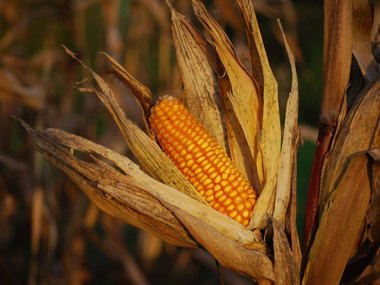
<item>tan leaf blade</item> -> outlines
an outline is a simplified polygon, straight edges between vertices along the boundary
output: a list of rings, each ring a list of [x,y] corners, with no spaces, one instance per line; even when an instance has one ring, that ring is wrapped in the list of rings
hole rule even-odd
[[[377,75],[379,71],[378,66],[372,52],[371,34],[372,24],[372,20],[370,3],[367,1],[353,0],[353,53],[357,60],[362,71],[363,76],[369,81],[372,81]]]
[[[291,66],[292,76],[292,80],[291,89],[287,103],[284,131],[284,135],[281,152],[280,163],[278,173],[276,196],[274,214],[273,213],[274,218],[281,223],[284,223],[289,202],[291,190],[291,184],[293,165],[293,160],[296,150],[297,152],[298,126],[297,124],[298,120],[298,83],[294,56],[290,49],[280,22],[278,21],[281,30]]]
[[[230,41],[224,31],[208,13],[204,5],[199,0],[193,0],[193,4],[194,10],[197,16],[211,36],[217,52],[228,76],[231,86],[232,92],[227,92],[228,99],[231,103],[234,112],[240,124],[244,134],[252,156],[255,160],[258,152],[258,141],[261,129],[262,111],[262,102],[256,81],[249,75],[237,57]]]
[[[368,160],[365,154],[351,158],[343,175],[332,193],[328,202],[323,209],[321,220],[311,248],[302,284],[339,284],[341,277],[362,224],[366,213],[370,198],[370,185],[369,178],[367,174],[367,166]]]
[[[244,248],[235,241],[227,237],[213,228],[206,224],[200,219],[193,216],[185,215],[181,212],[177,212],[174,210],[176,214],[197,241],[207,250],[224,266],[241,274],[249,277],[258,281],[263,280],[267,281],[269,280],[274,281],[273,265],[269,258],[263,253],[255,250]]]
[[[283,227],[280,223],[273,219],[272,218],[273,232],[274,262],[274,269],[276,281],[275,284],[282,285],[291,285],[300,283],[300,268],[298,267],[293,254],[291,250],[285,233]]]
[[[178,220],[177,215],[191,219],[201,219],[205,225],[214,229],[227,238],[233,240],[243,247],[256,250],[261,253],[266,253],[266,245],[258,236],[245,228],[239,223],[225,215],[214,210],[209,206],[199,202],[171,187],[155,180],[140,170],[138,166],[127,158],[116,153],[111,150],[77,136],[55,129],[49,129],[45,131],[34,131],[26,123],[22,122],[24,126],[37,142],[39,151],[41,151],[48,161],[61,170],[78,185],[81,190],[92,199],[97,206],[114,216],[156,235],[169,243],[181,246],[189,246],[193,247],[197,245]],[[89,154],[95,163],[84,161],[75,157],[69,148]],[[123,171],[123,173],[106,163],[104,159],[112,163]]]
[[[111,64],[114,72],[120,81],[124,83],[132,92],[137,99],[137,101],[143,113],[144,122],[145,122],[147,129],[149,129],[146,120],[149,114],[148,113],[150,108],[154,103],[150,89],[141,83],[136,79],[122,66],[115,60],[110,56],[104,52],[100,54],[105,55],[107,59]]]
[[[367,213],[369,222],[369,238],[373,244],[378,244],[380,241],[380,217],[379,213],[380,205],[380,148],[370,151],[369,153],[373,159],[372,166],[372,172],[371,170],[372,178],[372,186],[371,201],[370,206]]]
[[[184,93],[183,95],[184,103],[190,111],[225,150],[227,149],[224,134],[221,110],[220,106],[219,89],[216,77],[211,65],[208,60],[207,57],[198,41],[203,41],[206,46],[208,43],[199,32],[185,17],[179,14],[169,3],[172,15],[172,25],[173,35],[178,65],[184,86]]]
[[[257,167],[260,180],[263,186],[263,190],[256,204],[250,227],[255,228],[263,225],[263,220],[266,219],[266,212],[271,212],[270,208],[273,203],[270,202],[273,197],[276,187],[277,175],[281,145],[281,131],[278,98],[278,86],[271,69],[268,60],[253,6],[251,0],[238,0],[238,4],[246,23],[248,39],[250,46],[252,69],[253,76],[257,80],[263,95],[263,118],[260,142],[260,151],[257,160]]]
[[[167,242],[174,245],[196,247],[197,245],[174,215],[146,190],[139,181],[147,177],[135,164],[128,159],[108,149],[79,137],[58,130],[36,131],[32,129],[25,123],[21,122],[28,132],[33,136],[37,143],[37,148],[49,162],[62,171],[101,209],[109,214],[155,235]],[[94,157],[95,163],[86,162],[78,159],[69,151],[68,146],[86,153],[95,154],[112,162],[128,174],[126,176],[109,165]]]
[[[380,103],[380,96],[378,95],[380,91],[380,81],[379,79],[369,84],[362,92],[358,97],[345,119],[335,140],[334,146],[329,156],[324,172],[325,174],[321,183],[320,204],[324,204],[338,181],[338,178],[344,167],[345,163],[350,156],[356,153],[369,151],[367,150],[380,147],[379,133]]]
[[[102,91],[102,92],[95,91],[96,94],[103,103],[108,109],[114,118],[129,147],[138,160],[141,166],[153,177],[185,193],[189,196],[201,202],[207,204],[204,200],[190,183],[180,172],[155,142],[151,139],[139,128],[127,118],[117,102],[111,90],[105,81],[91,69],[82,62],[69,50],[65,48],[67,53],[79,62],[87,70],[88,70],[97,82]]]

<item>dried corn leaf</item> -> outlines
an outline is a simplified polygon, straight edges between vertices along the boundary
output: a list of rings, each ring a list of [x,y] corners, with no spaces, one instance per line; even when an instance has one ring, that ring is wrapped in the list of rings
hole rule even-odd
[[[376,61],[372,53],[371,32],[372,24],[372,20],[370,3],[368,1],[354,0],[353,1],[353,52],[358,62],[361,69],[363,75],[368,81],[372,81],[377,75],[379,71]]]
[[[273,215],[275,220],[279,221],[279,222],[284,224],[289,202],[291,190],[291,184],[293,165],[293,159],[297,149],[298,128],[297,124],[298,118],[298,82],[294,57],[286,40],[285,35],[280,22],[278,21],[281,30],[291,66],[292,76],[292,80],[291,89],[287,103],[284,131],[284,135],[281,152],[278,174],[276,196],[274,213]]]
[[[380,148],[370,151],[369,153],[373,159],[371,173],[372,177],[372,181],[371,188],[372,186],[371,201],[370,206],[367,213],[369,226],[368,236],[372,243],[377,244],[380,242],[380,217],[379,213],[380,205]]]
[[[81,190],[93,200],[95,204],[108,213],[138,227],[154,234],[168,243],[183,246],[196,246],[194,240],[189,236],[187,231],[178,220],[178,216],[190,219],[200,219],[208,226],[226,237],[235,241],[241,246],[264,253],[266,252],[266,247],[264,242],[252,232],[246,229],[242,225],[225,215],[214,210],[210,207],[193,199],[171,187],[155,180],[140,170],[138,166],[128,159],[106,148],[79,137],[60,130],[52,129],[45,131],[34,131],[23,122],[25,127],[38,143],[38,148],[49,162],[66,173],[78,186]],[[68,148],[90,154],[95,163],[86,162],[75,157]],[[104,159],[112,163],[125,173],[120,172],[110,165],[103,161]]]
[[[263,200],[267,200],[269,195],[275,188],[275,183],[278,167],[278,159],[280,154],[281,140],[281,134],[280,119],[278,101],[278,85],[270,67],[266,52],[261,35],[255,12],[251,0],[238,0],[238,4],[242,13],[246,23],[248,40],[250,48],[250,52],[252,71],[252,75],[257,81],[263,96],[263,118],[260,142],[260,151],[256,162],[261,183],[265,188],[265,183],[269,183],[263,195]]]
[[[112,115],[127,142],[129,147],[138,160],[141,166],[153,177],[185,193],[189,196],[201,202],[207,204],[204,200],[190,183],[180,172],[155,142],[148,137],[144,132],[129,120],[126,117],[124,113],[119,106],[110,88],[104,80],[75,56],[71,51],[65,48],[67,53],[79,62],[87,70],[88,70],[97,82],[102,91],[102,92],[95,91],[99,98],[108,109]]]
[[[193,0],[193,5],[195,13],[211,36],[217,52],[222,63],[231,85],[231,92],[225,92],[231,104],[235,115],[239,122],[252,156],[256,160],[258,149],[258,142],[261,129],[262,111],[262,100],[258,90],[258,86],[255,80],[247,72],[238,58],[229,39],[223,30],[208,13],[204,5],[199,0]],[[240,140],[244,138],[237,138]]]
[[[145,174],[130,160],[108,149],[79,137],[64,132],[59,130],[35,131],[22,122],[24,126],[37,142],[37,148],[49,162],[62,171],[102,210],[126,222],[158,236],[165,241],[173,245],[196,247],[197,245],[173,214],[148,192],[144,188],[138,180],[149,176]],[[112,162],[127,174],[126,176],[107,164],[94,157],[96,164],[80,160],[74,156],[68,147],[86,153],[95,154]]]
[[[364,219],[370,199],[370,183],[367,171],[368,157],[364,154],[350,158],[347,166],[342,172],[342,177],[330,196],[328,203],[324,206],[319,226],[313,243],[310,252],[304,275],[303,284],[339,284],[344,270]]]
[[[120,81],[124,83],[132,92],[136,98],[139,105],[143,113],[143,116],[147,129],[149,129],[146,120],[149,114],[148,113],[150,108],[154,103],[150,89],[141,83],[136,79],[127,71],[115,60],[110,56],[104,52],[101,54],[105,55],[108,60],[111,64],[114,72]]]
[[[300,283],[300,269],[297,264],[295,260],[294,256],[289,245],[287,237],[283,227],[279,222],[272,218],[273,234],[274,262],[274,271],[276,280],[275,283],[277,285],[291,285]]]
[[[370,149],[379,147],[378,142],[375,138],[379,136],[380,98],[378,95],[380,91],[380,81],[379,79],[368,85],[363,91],[352,107],[341,127],[336,139],[334,146],[329,156],[324,172],[325,174],[322,181],[320,199],[320,203],[325,203],[332,190],[335,186],[342,171],[347,158],[356,153],[368,151]]]
[[[223,130],[223,124],[222,120],[223,116],[221,112],[218,85],[215,74],[199,41],[203,41],[204,45],[208,45],[206,41],[195,27],[189,22],[170,5],[172,16],[172,24],[173,35],[178,65],[184,86],[185,92],[183,96],[184,102],[190,111],[223,148],[226,150],[225,136]]]
[[[269,64],[265,49],[258,24],[254,9],[250,0],[239,0],[238,3],[246,23],[248,39],[250,47],[251,60],[253,77],[256,79],[262,91],[263,97],[263,118],[260,142],[260,151],[257,160],[257,167],[260,180],[263,186],[263,190],[256,204],[252,220],[250,226],[252,228],[258,227],[262,224],[271,205],[270,201],[272,197],[276,186],[277,176],[281,145],[281,132],[278,99],[278,87]]]
[[[196,240],[218,260],[225,267],[258,281],[265,281],[269,282],[274,280],[273,266],[271,260],[263,253],[255,250],[244,248],[237,242],[228,238],[219,231],[216,230],[205,223],[202,219],[189,215],[183,215],[173,210]]]

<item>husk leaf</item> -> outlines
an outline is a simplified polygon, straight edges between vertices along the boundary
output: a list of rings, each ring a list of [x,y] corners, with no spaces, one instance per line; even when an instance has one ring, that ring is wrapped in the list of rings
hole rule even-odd
[[[258,251],[245,248],[240,245],[235,241],[226,237],[225,235],[204,223],[204,221],[191,215],[182,216],[177,214],[177,215],[195,239],[208,251],[224,266],[241,274],[249,277],[255,280],[274,280],[273,266],[271,261],[266,254]]]
[[[127,87],[131,90],[137,101],[142,112],[144,123],[147,130],[149,130],[149,125],[147,121],[148,115],[149,115],[149,111],[154,102],[150,89],[146,86],[133,77],[129,72],[114,59],[106,53],[103,52],[99,54],[103,54],[111,64],[113,72],[120,81]]]
[[[278,99],[278,86],[271,69],[268,60],[253,6],[251,0],[239,0],[238,3],[246,23],[248,40],[250,48],[252,71],[252,75],[257,81],[262,92],[263,100],[263,111],[262,126],[259,149],[256,163],[259,177],[263,187],[262,191],[255,206],[254,213],[249,227],[252,228],[263,226],[267,217],[266,213],[271,211],[273,207],[273,203],[269,202],[273,199],[274,192],[276,188],[277,175],[281,146],[281,132]]]
[[[79,62],[80,62],[83,67],[90,72],[98,84],[102,91],[103,92],[95,91],[96,94],[103,103],[108,109],[114,118],[129,147],[139,162],[141,166],[145,170],[153,177],[177,189],[198,201],[206,204],[206,202],[189,182],[181,173],[155,142],[150,138],[139,128],[127,118],[117,102],[111,90],[105,81],[91,69],[82,62],[69,50],[65,48],[67,53]]]
[[[276,219],[271,219],[273,230],[273,238],[274,260],[275,285],[285,285],[300,284],[300,269],[294,257],[294,255],[291,249],[285,232],[282,224],[275,220]]]
[[[294,56],[290,49],[280,22],[278,21],[284,41],[289,60],[291,65],[292,79],[291,89],[287,103],[283,140],[278,173],[275,207],[273,215],[274,219],[283,224],[284,224],[289,202],[291,191],[291,184],[293,165],[293,160],[294,156],[297,151],[298,143],[297,141],[298,137],[298,127],[297,123],[298,119],[298,83]]]
[[[204,127],[226,151],[227,150],[222,120],[223,116],[221,112],[218,83],[215,72],[198,42],[202,36],[189,22],[170,5],[172,16],[172,24],[173,36],[177,58],[178,66],[184,86],[183,100],[185,105]],[[196,32],[198,35],[198,40],[193,36]]]
[[[255,160],[258,152],[258,142],[261,129],[262,111],[262,100],[259,94],[258,86],[255,80],[247,72],[237,57],[230,41],[224,31],[208,13],[204,5],[199,0],[193,0],[193,5],[195,13],[209,33],[215,46],[216,50],[228,76],[232,92],[227,92],[226,94],[231,104],[234,113],[239,122],[252,156]]]
[[[60,130],[52,129],[45,131],[38,131],[31,129],[26,123],[21,122],[37,143],[37,148],[51,164],[65,173],[98,207],[107,213],[157,236],[167,242],[178,246],[197,247],[197,243],[192,239],[175,216],[147,191],[142,186],[140,182],[147,177],[136,165],[127,158],[101,146],[77,136],[69,134]],[[93,159],[95,163],[86,162],[79,159],[73,154],[73,150],[95,155]],[[98,157],[110,161],[128,175],[123,174],[97,158]]]
[[[56,167],[61,170],[78,185],[80,189],[102,209],[108,213],[123,220],[128,223],[152,233],[167,242],[175,245],[196,247],[197,243],[182,225],[182,218],[201,220],[204,226],[198,230],[206,232],[212,229],[229,239],[233,240],[242,247],[264,253],[266,252],[266,245],[257,235],[229,217],[193,199],[179,191],[152,178],[138,168],[139,167],[127,158],[116,153],[111,150],[80,137],[55,129],[49,129],[45,131],[36,131],[30,128],[26,123],[22,122],[24,126],[37,142],[38,150]],[[73,153],[73,149],[90,155],[94,163],[78,159]],[[109,161],[123,172],[119,171],[104,161]]]

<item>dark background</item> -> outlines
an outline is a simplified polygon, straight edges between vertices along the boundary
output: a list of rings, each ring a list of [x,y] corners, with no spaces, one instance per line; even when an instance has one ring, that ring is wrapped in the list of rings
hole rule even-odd
[[[204,251],[178,248],[164,244],[158,240],[101,212],[65,177],[46,162],[34,149],[32,141],[18,123],[9,116],[16,115],[37,129],[60,128],[94,141],[127,155],[128,150],[111,117],[96,97],[79,93],[74,85],[89,75],[63,51],[61,44],[66,45],[98,73],[106,72],[109,67],[98,51],[105,51],[111,55],[139,80],[151,88],[153,94],[157,97],[167,92],[181,92],[171,34],[169,9],[164,1],[156,0],[51,0],[10,0],[0,1],[0,284],[171,284],[219,284],[215,261]],[[298,154],[298,223],[301,240],[305,198],[316,138],[322,81],[323,9],[321,1],[262,1],[254,1],[269,60],[279,84],[281,112],[283,116],[290,87],[290,67],[279,36],[276,18],[281,19],[297,61],[300,100],[299,117],[304,143]],[[243,62],[248,63],[248,50],[242,18],[233,0],[204,1],[210,12],[227,32]],[[136,105],[128,90],[120,86],[122,107],[135,122],[142,123]],[[201,28],[192,11],[190,0],[172,0],[173,6]],[[250,284],[249,280],[223,269],[225,284]]]

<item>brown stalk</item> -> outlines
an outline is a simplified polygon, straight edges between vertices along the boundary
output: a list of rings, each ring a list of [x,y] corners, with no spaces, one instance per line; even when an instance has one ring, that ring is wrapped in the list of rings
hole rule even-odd
[[[324,3],[324,13],[325,17],[324,24],[324,61],[322,99],[318,138],[312,168],[311,177],[309,183],[306,207],[304,230],[304,252],[306,253],[313,238],[313,233],[316,225],[316,221],[321,174],[322,167],[324,159],[337,128],[339,112],[340,112],[345,92],[347,88],[349,79],[351,62],[352,42],[352,1],[326,0]]]

